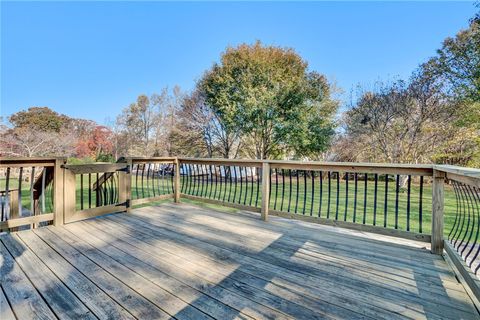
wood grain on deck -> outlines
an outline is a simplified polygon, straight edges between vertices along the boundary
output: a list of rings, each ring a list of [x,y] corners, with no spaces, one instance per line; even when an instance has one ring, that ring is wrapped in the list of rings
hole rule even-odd
[[[266,223],[255,214],[230,214],[183,204],[164,204],[134,210],[130,213],[117,214],[68,224],[64,226],[40,228],[1,236],[0,254],[0,319],[79,319],[293,319],[478,319],[478,314],[464,289],[441,256],[430,254],[423,243],[273,217]]]

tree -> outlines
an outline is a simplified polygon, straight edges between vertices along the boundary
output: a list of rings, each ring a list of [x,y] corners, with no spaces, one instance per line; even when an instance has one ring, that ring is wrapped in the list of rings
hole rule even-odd
[[[269,46],[263,46],[259,41],[252,45],[243,44],[234,48],[230,47],[222,54],[220,63],[213,66],[198,83],[198,89],[205,98],[206,105],[210,107],[227,139],[239,137],[247,141],[252,151],[250,155],[261,159],[274,158],[293,153],[297,156],[310,156],[325,150],[333,133],[333,123],[332,118],[336,111],[337,103],[330,98],[330,87],[325,77],[315,72],[309,72],[305,61],[291,49]],[[232,157],[231,151],[227,149],[223,154],[227,157]]]
[[[9,117],[10,123],[16,128],[29,128],[35,130],[50,132],[58,132],[71,120],[67,116],[61,115],[47,107],[31,107],[27,110],[18,112]]]
[[[435,76],[445,84],[445,90],[449,91],[450,95],[465,99],[472,101],[480,101],[480,17],[478,13],[471,21],[468,29],[462,30],[453,38],[449,38],[445,39],[441,48],[437,51],[437,55],[422,65],[423,72]]]
[[[153,139],[154,129],[159,119],[159,114],[156,105],[150,102],[150,99],[145,95],[140,95],[135,103],[133,103],[123,110],[122,114],[117,117],[117,122],[123,133],[124,131],[128,146],[127,155],[151,155],[153,152]]]
[[[91,131],[80,140],[79,141],[76,146],[76,155],[82,158],[86,157],[90,157],[97,160],[105,155],[111,155],[113,151],[113,133],[108,127],[96,125],[92,131]]]
[[[435,80],[416,73],[408,83],[399,80],[389,84],[379,83],[376,90],[363,92],[354,106],[344,114],[344,136],[338,142],[340,146],[336,150],[341,160],[373,162],[408,163],[433,162],[451,162],[445,156],[455,149],[450,146],[460,143],[465,146],[471,137],[467,130],[459,130],[455,124],[458,118],[457,109]],[[463,152],[463,157],[457,154],[455,162],[463,164],[469,160],[467,153]]]
[[[69,129],[72,119],[56,112],[47,107],[32,107],[27,110],[20,111],[10,116],[9,121],[12,127],[4,129],[1,135],[1,142],[0,153],[5,155],[16,156],[25,156],[29,157],[38,156],[69,156],[73,154],[75,141],[75,132]]]
[[[468,28],[459,32],[454,38],[446,38],[435,56],[421,66],[421,72],[427,76],[436,78],[437,82],[441,83],[443,90],[451,97],[451,104],[455,106],[458,117],[455,124],[458,131],[463,133],[462,137],[470,137],[469,141],[458,141],[462,146],[449,145],[445,148],[451,151],[438,155],[439,161],[451,162],[459,159],[469,159],[468,162],[459,162],[473,166],[480,166],[480,10],[471,20]]]

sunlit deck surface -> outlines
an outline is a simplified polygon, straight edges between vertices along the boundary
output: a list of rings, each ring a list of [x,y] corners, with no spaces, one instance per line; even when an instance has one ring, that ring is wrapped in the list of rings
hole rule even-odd
[[[424,319],[477,319],[478,315],[463,287],[456,279],[453,272],[441,256],[431,254],[421,243],[273,217],[267,223],[250,213],[225,213],[185,204],[166,204],[135,209],[129,214],[116,214],[69,224],[62,227],[46,227],[1,236],[1,286],[0,297],[1,319],[62,318],[100,318],[175,319],[294,318],[303,319],[326,318],[357,319],[361,318],[388,319],[405,318]]]

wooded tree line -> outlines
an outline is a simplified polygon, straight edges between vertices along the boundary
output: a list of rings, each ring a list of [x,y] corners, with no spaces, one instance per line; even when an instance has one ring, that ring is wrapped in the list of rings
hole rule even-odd
[[[122,155],[215,157],[236,158],[329,160],[334,161],[424,163],[430,162],[480,166],[480,18],[478,14],[470,22],[468,28],[445,40],[435,56],[423,63],[405,80],[397,79],[376,84],[373,88],[359,87],[354,101],[340,115],[337,89],[324,75],[309,69],[307,62],[292,49],[264,45],[259,42],[226,48],[218,62],[205,72],[191,92],[184,92],[179,87],[165,88],[158,94],[142,95],[121,111],[114,124],[107,128],[88,120],[74,119],[46,108],[36,107],[16,113],[9,118],[10,126],[1,127],[1,155],[39,156],[52,154],[99,160],[112,159]]]

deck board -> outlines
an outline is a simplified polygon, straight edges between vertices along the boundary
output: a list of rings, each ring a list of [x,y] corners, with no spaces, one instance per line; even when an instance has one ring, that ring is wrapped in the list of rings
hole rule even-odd
[[[0,236],[1,279],[0,304],[3,319],[13,316],[19,319],[42,318],[78,318],[124,319],[133,318],[156,319],[258,319],[262,318],[291,319],[478,319],[479,315],[465,291],[441,256],[430,254],[424,243],[274,217],[267,222],[260,221],[257,215],[250,213],[231,214],[185,204],[165,204],[137,209],[128,214],[116,214],[55,227],[38,228]]]

